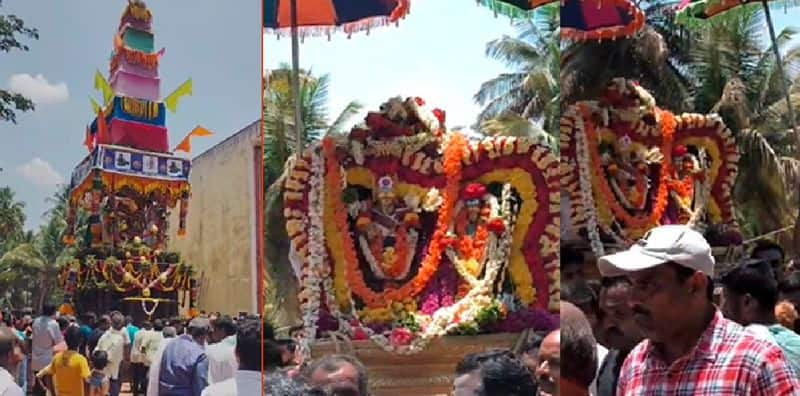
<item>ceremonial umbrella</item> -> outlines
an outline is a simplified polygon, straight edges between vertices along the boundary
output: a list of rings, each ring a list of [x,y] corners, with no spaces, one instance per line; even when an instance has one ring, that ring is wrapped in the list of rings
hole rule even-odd
[[[628,37],[640,31],[644,25],[644,13],[630,0],[562,0],[560,13],[561,23],[561,38],[578,41],[605,40],[611,40]]]
[[[299,35],[329,35],[335,31],[343,31],[349,35],[357,31],[368,30],[373,27],[385,25],[396,22],[407,14],[409,9],[409,0],[264,0],[263,6],[264,16],[263,24],[264,28],[279,35],[286,30],[290,31],[292,44],[292,92],[295,110],[296,153],[301,154],[303,142],[303,131],[299,90]]]
[[[496,13],[494,14],[501,14],[514,19],[519,18],[531,18],[534,10],[541,6],[556,2],[558,0],[478,0],[478,3],[490,9]]]
[[[763,6],[770,36],[773,52],[776,59],[776,64],[781,81],[787,106],[787,113],[790,119],[790,125],[797,140],[798,150],[797,154],[800,158],[800,131],[795,124],[796,120],[794,116],[790,95],[783,69],[782,59],[777,45],[777,41],[769,7],[769,2],[774,0],[702,0],[696,1],[684,0],[677,6],[678,10],[676,17],[676,22],[686,25],[696,24],[700,22],[721,14],[727,11],[739,6],[759,3]]]

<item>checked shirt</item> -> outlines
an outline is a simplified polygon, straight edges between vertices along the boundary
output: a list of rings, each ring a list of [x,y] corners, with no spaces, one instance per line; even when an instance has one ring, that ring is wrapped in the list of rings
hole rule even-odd
[[[737,324],[726,319],[717,311],[695,347],[690,353],[667,366],[649,340],[642,341],[629,355],[622,366],[616,396],[800,396],[800,373],[795,373],[778,347],[766,341],[757,339]]]

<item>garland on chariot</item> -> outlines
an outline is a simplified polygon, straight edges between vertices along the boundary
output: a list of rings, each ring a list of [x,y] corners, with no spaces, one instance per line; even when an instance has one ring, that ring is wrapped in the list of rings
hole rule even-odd
[[[431,339],[447,335],[498,332],[519,332],[529,328],[545,330],[557,327],[559,293],[559,178],[557,158],[545,147],[530,139],[510,137],[488,138],[473,143],[460,133],[446,130],[444,110],[428,108],[422,98],[395,98],[388,100],[345,136],[327,136],[295,159],[285,185],[284,212],[291,241],[290,260],[300,285],[299,295],[305,330],[303,346],[308,353],[311,343],[326,332],[337,332],[355,340],[370,339],[387,351],[406,355],[422,351]]]
[[[154,315],[160,303],[188,303],[190,316],[195,313],[199,286],[193,266],[183,262],[178,253],[166,251],[169,213],[179,204],[178,237],[185,235],[190,189],[188,179],[192,162],[168,151],[168,135],[166,125],[166,111],[175,112],[180,97],[191,93],[191,79],[161,100],[158,61],[165,51],[154,51],[151,13],[142,0],[129,0],[114,38],[114,52],[111,57],[108,81],[97,71],[94,78],[95,88],[102,92],[103,106],[91,99],[96,117],[86,129],[84,144],[90,153],[72,172],[68,206],[68,227],[64,242],[69,246],[76,246],[76,254],[61,267],[59,280],[66,293],[61,313],[74,313],[74,305],[91,305],[92,296],[112,295],[112,305],[118,307],[121,302],[140,302],[147,317]],[[76,224],[84,216],[88,223],[82,240],[76,241],[74,235]],[[188,151],[188,139],[199,134],[192,131],[176,149]]]
[[[627,246],[643,236],[649,229],[662,224],[689,224],[704,230],[713,246],[729,246],[742,241],[734,216],[731,195],[737,172],[738,150],[731,133],[718,115],[685,114],[677,115],[656,106],[654,98],[634,81],[618,78],[613,80],[599,100],[577,102],[562,115],[560,136],[561,148],[562,188],[568,198],[564,203],[568,226],[586,235],[596,256],[605,254],[605,244],[612,243],[618,246]]]

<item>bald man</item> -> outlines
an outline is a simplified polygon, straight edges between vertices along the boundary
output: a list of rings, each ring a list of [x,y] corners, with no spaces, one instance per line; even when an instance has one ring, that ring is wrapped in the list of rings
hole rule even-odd
[[[535,375],[538,383],[538,396],[559,396],[559,383],[558,379],[560,375],[560,334],[559,330],[554,330],[543,339],[539,350],[538,359],[538,366],[535,371]]]
[[[17,373],[17,367],[23,356],[17,335],[8,327],[0,327],[0,395],[7,396],[24,396],[24,392],[16,382],[15,377]]]
[[[590,386],[596,376],[597,362],[597,352],[596,343],[590,323],[582,311],[572,304],[567,302],[561,302],[560,311],[561,353],[564,357],[564,364],[560,374],[560,396],[588,396]]]

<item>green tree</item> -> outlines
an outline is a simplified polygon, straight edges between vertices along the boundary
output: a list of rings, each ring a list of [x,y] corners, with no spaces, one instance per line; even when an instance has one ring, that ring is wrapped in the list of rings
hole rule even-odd
[[[24,236],[24,226],[25,220],[24,207],[24,203],[16,200],[14,192],[9,186],[0,188],[0,255],[11,248],[20,239]]]
[[[551,134],[556,134],[558,130],[560,111],[560,87],[559,74],[560,64],[559,8],[552,6],[544,8],[535,18],[517,22],[518,37],[505,36],[487,43],[486,55],[504,63],[510,70],[483,83],[474,97],[475,101],[484,107],[477,119],[477,127],[486,134],[495,135],[505,130],[514,130],[513,134],[528,136],[539,136],[544,131]],[[538,123],[542,128],[534,126]]]
[[[8,53],[13,50],[29,51],[29,47],[19,40],[27,38],[32,39],[38,39],[39,35],[37,29],[25,26],[24,21],[15,15],[11,14],[6,15],[0,14],[0,51]],[[32,101],[19,94],[0,89],[0,120],[16,123],[16,112],[24,112],[34,110],[34,105]],[[0,0],[0,7],[2,7],[2,0]]]

